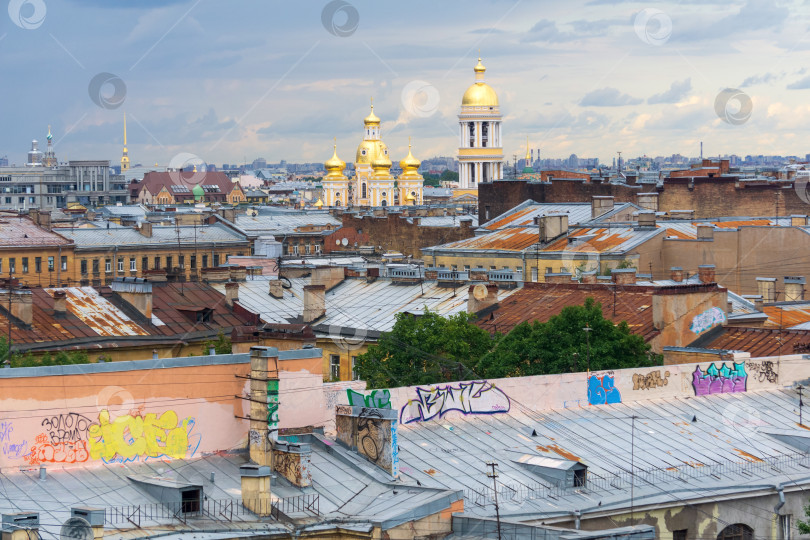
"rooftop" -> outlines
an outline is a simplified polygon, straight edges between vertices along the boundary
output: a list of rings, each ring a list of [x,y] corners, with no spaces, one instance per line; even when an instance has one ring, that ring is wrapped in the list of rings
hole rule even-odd
[[[221,244],[225,243],[246,244],[248,240],[245,236],[221,223],[216,223],[211,225],[193,226],[152,226],[152,237],[146,237],[137,229],[130,227],[119,227],[80,229],[60,229],[60,233],[75,243],[77,249],[90,249],[121,246],[160,246],[184,244],[203,244],[212,243]]]
[[[9,217],[3,216],[0,220],[0,248],[46,247],[56,247],[72,244],[71,240],[63,235],[52,232],[38,226],[30,219],[26,217]]]

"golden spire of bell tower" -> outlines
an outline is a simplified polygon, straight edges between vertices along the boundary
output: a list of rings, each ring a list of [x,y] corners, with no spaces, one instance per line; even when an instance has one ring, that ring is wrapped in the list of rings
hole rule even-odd
[[[121,161],[121,171],[122,173],[130,169],[130,161],[128,157],[127,143],[126,120],[126,115],[124,112],[124,139],[122,156]]]
[[[531,158],[530,152],[529,141],[529,136],[527,135],[526,155],[525,160],[526,158],[527,163],[530,162]]]

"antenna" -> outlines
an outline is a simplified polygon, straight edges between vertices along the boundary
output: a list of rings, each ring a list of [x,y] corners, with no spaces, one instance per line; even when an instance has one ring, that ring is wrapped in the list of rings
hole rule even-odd
[[[93,540],[94,536],[93,529],[88,521],[80,517],[71,517],[61,525],[59,540]]]
[[[498,540],[501,540],[501,526],[499,512],[499,508],[497,494],[498,494],[497,487],[497,481],[498,473],[494,470],[498,465],[498,463],[491,461],[486,462],[487,467],[491,468],[491,472],[487,472],[487,476],[493,479],[494,491],[494,497],[496,514],[497,530],[497,534]]]

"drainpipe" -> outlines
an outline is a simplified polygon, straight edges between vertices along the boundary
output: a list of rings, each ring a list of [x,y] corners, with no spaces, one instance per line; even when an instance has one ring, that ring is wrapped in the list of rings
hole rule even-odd
[[[575,520],[575,530],[580,530],[580,524],[581,512],[580,510],[576,510],[572,512]]]
[[[774,508],[774,514],[779,515],[780,511],[785,504],[785,499],[783,487],[780,485],[775,487],[777,488],[779,498],[779,502]]]
[[[61,288],[61,274],[60,276],[61,268],[61,257],[62,247],[63,246],[59,245],[58,250],[58,254],[56,263],[57,275],[57,286]]]

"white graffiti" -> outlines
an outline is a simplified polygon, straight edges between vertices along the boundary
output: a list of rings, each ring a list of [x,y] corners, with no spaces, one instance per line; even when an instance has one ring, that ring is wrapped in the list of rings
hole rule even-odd
[[[511,405],[508,395],[485,380],[466,383],[460,383],[456,386],[449,385],[432,387],[427,389],[416,388],[417,399],[411,400],[401,409],[400,421],[403,424],[440,418],[452,410],[466,414],[495,414],[509,412]]]
[[[713,307],[694,317],[691,324],[690,329],[694,334],[699,334],[713,327],[718,324],[722,324],[726,322],[726,315],[724,311],[717,307]]]

